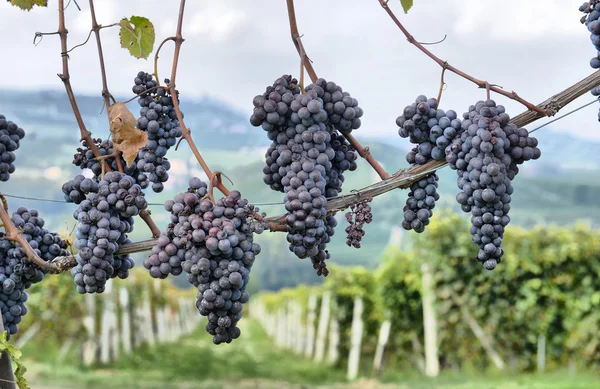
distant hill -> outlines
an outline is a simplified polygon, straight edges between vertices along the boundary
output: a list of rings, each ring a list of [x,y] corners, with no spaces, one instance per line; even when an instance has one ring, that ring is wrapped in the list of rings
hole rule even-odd
[[[530,226],[541,223],[571,224],[577,220],[587,220],[594,226],[600,225],[600,171],[600,143],[545,129],[537,133],[542,151],[542,159],[527,164],[513,183],[516,189],[513,197],[511,215],[514,225]],[[2,90],[0,94],[0,112],[23,127],[28,132],[17,154],[17,170],[8,183],[0,183],[0,192],[15,195],[61,200],[61,184],[81,171],[71,164],[74,151],[79,145],[79,134],[70,105],[63,91],[24,91]],[[232,108],[225,103],[206,98],[191,102],[183,98],[181,103],[186,121],[201,152],[213,169],[225,172],[248,199],[270,215],[285,212],[281,203],[283,195],[272,191],[263,182],[264,152],[270,143],[263,130],[251,126],[248,121],[248,114]],[[333,263],[376,267],[381,252],[390,239],[411,237],[412,232],[397,235],[407,192],[398,190],[382,196],[373,202],[374,222],[366,227],[367,233],[360,251],[345,245],[343,212],[338,214],[339,225],[329,249]],[[296,259],[288,250],[284,234],[264,234],[258,238],[265,249],[254,271],[260,287],[273,288],[292,285],[298,282],[318,282],[309,263]],[[161,229],[167,224],[168,216],[160,204],[186,188],[187,181],[192,175],[203,176],[187,145],[183,142],[178,151],[170,150],[169,157],[173,166],[170,172],[171,178],[163,193],[147,192],[147,198],[152,204],[153,216]],[[397,136],[395,127],[391,125],[389,138],[361,138],[361,130],[357,131],[358,138],[390,173],[407,166],[404,156],[409,146],[408,141]],[[74,221],[71,215],[74,209],[72,204],[9,199],[11,210],[20,205],[38,208],[49,226],[64,232],[67,221],[72,228]],[[97,137],[108,136],[106,113],[102,113],[102,99],[98,96],[78,96],[78,103],[87,127]],[[455,172],[447,168],[439,170],[441,199],[435,210],[447,207],[459,210],[455,200],[457,190]],[[361,160],[357,171],[346,173],[344,193],[369,185],[380,180],[367,163]],[[133,240],[148,238],[148,229],[138,220]],[[136,116],[139,108],[134,100],[129,106]]]

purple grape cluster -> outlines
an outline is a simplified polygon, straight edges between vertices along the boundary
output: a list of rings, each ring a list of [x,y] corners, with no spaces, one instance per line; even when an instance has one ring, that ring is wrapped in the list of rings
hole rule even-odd
[[[75,180],[79,190],[85,194],[85,198],[79,202],[79,206],[73,215],[77,222],[75,247],[79,250],[76,256],[77,264],[71,271],[79,293],[103,293],[108,278],[127,278],[129,271],[135,264],[132,258],[126,255],[122,256],[114,256],[119,246],[130,242],[126,235],[133,231],[133,216],[137,216],[148,205],[140,186],[136,184],[132,177],[118,172],[110,172],[105,174],[104,179],[97,183],[93,179],[85,178],[80,180],[80,175]]]
[[[33,284],[40,282],[44,277],[44,272],[35,264],[28,259],[24,249],[17,243],[7,240],[4,233],[0,233],[0,308],[2,315],[3,324],[9,336],[18,332],[18,325],[27,311],[25,304],[28,296],[25,291]],[[23,236],[41,259],[45,261],[50,261],[59,256],[69,255],[67,243],[57,234],[49,231],[44,227],[45,222],[39,215],[38,211],[34,209],[29,210],[21,206],[12,215],[11,220],[16,227],[22,230]]]
[[[254,109],[250,119],[251,124],[264,129],[272,143],[266,154],[266,165],[263,170],[265,183],[274,190],[284,192],[285,207],[288,212],[287,218],[289,250],[300,258],[310,258],[318,275],[328,275],[325,261],[330,257],[326,247],[335,231],[336,219],[326,211],[327,198],[337,196],[342,187],[344,170],[356,170],[356,152],[340,133],[348,133],[360,127],[360,117],[364,114],[356,100],[334,83],[321,79],[306,87],[306,93],[301,93],[297,80],[287,74],[276,80],[272,86],[267,87],[264,93],[253,99]]]
[[[462,124],[455,111],[451,110],[446,111],[439,109],[437,99],[421,95],[416,98],[414,103],[405,107],[402,115],[396,119],[396,124],[400,127],[398,133],[403,138],[409,138],[410,142],[417,145],[406,156],[406,160],[411,164],[423,164],[431,160],[443,160],[445,156],[445,150],[460,132]],[[435,203],[439,198],[437,191],[439,177],[435,173],[412,183],[404,209],[402,227],[407,230],[413,230],[418,233],[423,232],[433,214]]]
[[[504,253],[501,247],[505,227],[510,223],[509,212],[513,187],[511,182],[518,173],[518,165],[530,160],[539,158],[541,154],[536,138],[530,137],[526,129],[517,127],[509,122],[511,118],[505,112],[505,108],[491,100],[486,100],[469,107],[469,111],[463,114],[464,119],[461,129],[461,134],[446,149],[446,159],[450,167],[458,172],[457,184],[460,190],[456,198],[464,212],[471,212],[471,233],[474,241],[480,248],[477,258],[487,270],[493,270],[501,260]]]
[[[364,224],[368,224],[372,222],[372,210],[369,204],[373,199],[370,197],[364,199],[358,203],[350,206],[350,211],[346,213],[345,217],[349,224],[345,230],[347,234],[346,244],[351,247],[360,248],[361,246],[361,241],[365,234],[365,232],[363,228]]]
[[[166,157],[168,149],[176,144],[178,139],[182,134],[173,103],[173,98],[166,88],[157,88],[156,82],[151,74],[141,71],[134,80],[133,92],[140,95],[138,102],[140,106],[140,116],[137,121],[137,128],[146,131],[148,136],[148,141],[145,147],[138,154],[137,168],[147,174],[149,179],[152,183],[152,191],[161,192],[164,188],[164,184],[168,179],[168,171],[170,167],[170,163]],[[156,89],[143,93],[145,91],[152,88]],[[164,83],[168,84],[170,80],[166,79]]]
[[[594,69],[600,69],[600,0],[590,0],[585,2],[580,6],[579,11],[583,12],[584,14],[581,19],[581,23],[584,23],[590,33],[590,38],[597,52],[595,56],[590,59],[590,66]],[[600,87],[596,87],[590,92],[596,97],[600,96]],[[598,115],[598,121],[600,121],[600,109]]]
[[[597,53],[597,55],[590,60],[590,66],[595,69],[600,68],[600,0],[590,0],[585,2],[580,6],[579,10],[585,14],[581,18],[581,23],[585,25],[590,33],[590,39]]]
[[[413,230],[418,233],[424,232],[425,228],[430,222],[436,202],[440,198],[437,190],[439,177],[435,173],[422,178],[412,184],[411,185],[406,204],[403,210],[404,219],[402,225],[405,230]]]
[[[25,134],[24,130],[11,121],[8,121],[5,116],[0,114],[0,180],[5,182],[9,180],[10,176],[15,170],[14,162],[16,158],[14,152],[20,147],[20,140],[24,138]]]
[[[254,220],[254,215],[259,212],[258,208],[248,204],[239,191],[233,191],[213,204],[210,199],[205,199],[207,192],[207,185],[196,177],[190,179],[188,192],[176,195],[174,199],[166,202],[165,207],[171,214],[171,222],[144,264],[153,278],[164,278],[169,274],[177,275],[185,270],[189,282],[198,288],[197,307],[201,315],[208,317],[207,332],[212,335],[214,344],[229,343],[240,336],[240,331],[237,325],[242,316],[243,304],[249,300],[249,294],[245,289],[249,279],[250,270],[261,247],[253,241],[253,234],[262,232],[265,226],[259,221]]]

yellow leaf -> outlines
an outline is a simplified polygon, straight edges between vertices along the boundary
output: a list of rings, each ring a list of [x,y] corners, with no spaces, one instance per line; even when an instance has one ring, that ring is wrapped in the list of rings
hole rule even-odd
[[[47,0],[10,0],[10,3],[14,6],[16,6],[24,10],[29,11],[35,6],[46,7],[47,7]]]
[[[137,121],[133,115],[122,102],[118,102],[108,107],[108,113],[111,133],[113,138],[113,143],[116,151],[121,151],[128,167],[133,163],[138,152],[146,145],[148,138],[146,132],[138,129],[135,126]]]

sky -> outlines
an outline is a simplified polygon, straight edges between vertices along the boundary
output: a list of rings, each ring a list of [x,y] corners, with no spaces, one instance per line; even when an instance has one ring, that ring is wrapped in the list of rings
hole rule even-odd
[[[501,2],[476,0],[415,0],[415,7],[405,16],[398,0],[390,0],[389,4],[412,35],[421,42],[435,42],[447,36],[441,44],[426,46],[440,58],[473,76],[518,92],[520,96],[536,104],[591,74],[589,60],[595,53],[586,28],[579,21],[581,0],[505,0]],[[376,0],[297,0],[296,7],[298,25],[307,52],[319,76],[336,82],[358,99],[365,112],[360,132],[362,136],[397,136],[395,119],[420,93],[435,98],[439,88],[441,68],[407,41]],[[176,78],[181,99],[208,96],[222,100],[249,114],[252,109],[252,99],[282,74],[298,75],[300,62],[290,37],[285,1],[263,0],[200,1],[188,0],[185,12],[182,49]],[[57,0],[49,0],[49,7],[25,12],[0,1],[0,80],[3,88],[34,89],[63,89],[57,73],[61,73],[60,42],[57,35],[46,36],[36,47],[32,43],[35,31],[52,32],[57,30]],[[147,16],[156,27],[156,47],[161,40],[175,33],[179,0],[96,0],[98,23],[107,25],[133,15]],[[110,92],[131,97],[132,81],[139,70],[152,72],[152,60],[136,60],[120,47],[117,27],[101,30]],[[87,44],[70,53],[70,70],[75,93],[100,93],[101,85],[96,47],[93,37]],[[485,98],[485,91],[448,72],[441,107],[463,113],[472,104]],[[597,105],[593,105],[544,129],[563,131],[576,136],[600,140]],[[90,31],[91,21],[87,1],[79,0],[80,12],[72,3],[66,11],[69,47],[84,41]],[[169,43],[161,52],[159,73],[162,79],[169,76],[173,49]],[[518,103],[499,95],[493,95],[496,102],[504,105],[512,117],[526,109]],[[594,99],[587,93],[566,110]],[[545,122],[543,118],[530,128]]]

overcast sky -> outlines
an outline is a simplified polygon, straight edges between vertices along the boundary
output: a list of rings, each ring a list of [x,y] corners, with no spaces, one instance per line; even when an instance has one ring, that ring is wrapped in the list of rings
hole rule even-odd
[[[429,42],[448,36],[443,43],[429,47],[436,55],[469,74],[518,92],[522,97],[536,104],[592,73],[588,60],[595,54],[586,28],[579,22],[581,0],[415,0],[415,7],[405,16],[397,0],[390,0],[389,4],[412,34],[420,41]],[[437,95],[441,68],[409,44],[376,0],[298,0],[296,6],[299,27],[307,51],[319,76],[336,82],[358,99],[365,112],[361,134],[377,136],[397,136],[395,118],[418,94]],[[207,95],[221,99],[250,114],[252,98],[283,73],[298,75],[299,59],[290,38],[285,1],[265,0],[189,1],[187,6],[183,34],[186,40],[182,49],[177,83],[182,99]],[[2,1],[0,5],[0,75],[2,88],[63,88],[56,74],[61,71],[58,36],[46,36],[38,46],[31,44],[36,31],[51,32],[57,29],[57,0],[50,0],[48,8],[24,12]],[[95,2],[99,24],[110,24],[132,15],[146,16],[155,24],[158,42],[175,32],[179,0],[102,0]],[[118,29],[102,30],[110,89],[115,94],[130,94],[133,79],[138,70],[152,71],[152,60],[136,60],[119,47]],[[101,82],[93,37],[88,44],[71,52],[70,69],[75,93],[100,93]],[[485,91],[454,75],[446,74],[447,89],[442,100],[442,109],[454,109],[461,113],[478,100],[485,98]],[[550,128],[600,140],[597,106],[593,105],[557,123]],[[72,5],[66,11],[70,47],[85,40],[91,25],[87,1],[79,0],[82,12]],[[168,45],[161,56],[160,77],[165,78],[170,72],[172,46]],[[525,107],[496,94],[495,99],[505,105],[512,117],[521,112]],[[576,102],[581,104],[593,98],[587,94]]]

